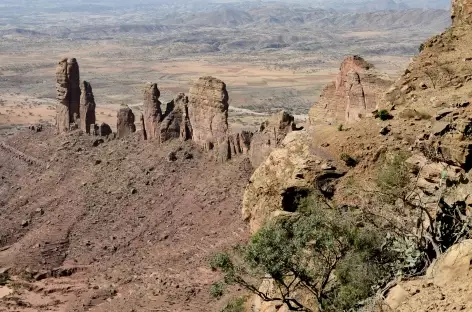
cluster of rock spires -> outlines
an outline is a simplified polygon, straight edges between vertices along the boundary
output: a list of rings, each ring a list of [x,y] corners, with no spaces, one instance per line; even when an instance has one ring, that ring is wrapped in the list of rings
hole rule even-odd
[[[207,151],[212,151],[218,160],[225,161],[242,154],[249,155],[254,166],[258,166],[282,140],[290,132],[297,129],[293,116],[285,112],[278,113],[262,124],[258,132],[244,131],[232,133],[228,124],[229,96],[224,82],[216,78],[207,76],[199,78],[190,89],[188,96],[183,93],[178,94],[171,102],[167,103],[165,111],[161,109],[160,92],[156,83],[147,83],[144,88],[143,113],[140,117],[143,138],[161,144],[171,139],[191,140]],[[87,81],[80,82],[79,66],[76,59],[65,59],[60,60],[56,70],[57,84],[57,93],[56,124],[58,134],[79,128],[86,133],[101,136],[109,136],[112,132],[111,127],[104,123],[97,125],[95,111],[96,106],[91,85]],[[117,116],[117,126],[116,137],[124,138],[136,133],[135,116],[130,107],[126,106],[119,109]]]
[[[79,128],[87,133],[100,133],[100,135],[109,135],[111,131],[109,125],[103,124],[99,127],[95,126],[96,120],[95,109],[96,107],[92,87],[87,81],[80,81],[80,74],[78,62],[75,58],[62,58],[59,62],[56,68],[56,88],[57,94],[56,117],[56,127],[58,133],[62,133],[67,132],[73,129]]]

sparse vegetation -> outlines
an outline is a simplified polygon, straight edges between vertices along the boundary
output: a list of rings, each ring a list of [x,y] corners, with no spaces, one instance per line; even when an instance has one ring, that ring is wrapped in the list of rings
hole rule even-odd
[[[438,212],[436,216],[431,215],[431,210],[422,199],[420,195],[421,191],[418,186],[418,181],[422,168],[411,167],[405,162],[409,155],[405,153],[397,153],[386,158],[378,173],[376,181],[378,189],[375,193],[381,203],[391,206],[389,210],[398,215],[395,216],[383,216],[382,220],[389,220],[389,223],[402,238],[406,242],[417,245],[416,249],[422,251],[423,262],[430,261],[425,254],[434,254],[433,258],[437,257],[448,248],[461,240],[469,237],[472,229],[470,217],[466,216],[465,207],[459,204],[449,205],[443,201],[443,194],[447,188],[437,190],[439,200],[436,208]],[[404,219],[397,219],[401,215],[411,220],[416,220],[416,225],[412,223],[405,224]],[[430,226],[423,228],[423,222],[427,222]]]
[[[393,117],[389,112],[388,110],[382,109],[384,110],[376,111],[376,112],[374,116],[376,118],[378,118],[383,121],[389,120],[393,118]]]
[[[418,49],[420,53],[425,49],[425,44],[423,43],[421,43]]]
[[[210,295],[214,298],[219,298],[223,295],[224,291],[224,284],[220,282],[216,282],[218,283],[213,283],[210,288]]]
[[[376,182],[382,196],[389,202],[394,202],[398,198],[405,198],[408,192],[406,188],[410,182],[410,176],[409,169],[405,161],[408,157],[408,154],[404,153],[398,153],[385,160],[377,175]]]
[[[7,271],[6,272],[0,273],[0,286],[4,286],[5,285],[10,281],[10,277]]]
[[[243,297],[239,297],[237,298],[232,300],[220,311],[223,312],[243,312],[245,311],[244,306],[246,299]]]

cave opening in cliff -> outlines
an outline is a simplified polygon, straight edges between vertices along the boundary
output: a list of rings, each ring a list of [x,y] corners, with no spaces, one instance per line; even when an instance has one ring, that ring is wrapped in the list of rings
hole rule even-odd
[[[296,212],[299,205],[301,200],[308,197],[310,193],[310,190],[302,188],[294,187],[288,187],[282,194],[282,204],[283,210],[289,212]]]

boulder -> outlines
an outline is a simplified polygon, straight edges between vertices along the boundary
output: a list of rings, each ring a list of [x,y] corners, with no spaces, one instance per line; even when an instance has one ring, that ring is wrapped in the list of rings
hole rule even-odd
[[[451,247],[437,259],[433,263],[427,270],[427,277],[432,279],[435,285],[442,287],[452,282],[465,276],[469,276],[470,274],[472,259],[472,239],[462,241],[462,242]]]
[[[368,115],[379,107],[383,94],[390,86],[392,82],[381,78],[372,65],[359,56],[347,56],[341,64],[336,80],[325,87],[320,96],[318,103],[313,106],[309,113],[309,118],[311,125],[322,119],[334,119],[338,121],[354,122]]]
[[[144,108],[143,117],[143,132],[145,137],[150,140],[156,139],[159,140],[160,138],[160,123],[163,117],[161,109],[161,103],[159,100],[160,92],[156,83],[147,83],[144,89],[144,100],[143,104]]]
[[[281,143],[288,133],[296,129],[296,126],[294,121],[294,117],[285,111],[281,111],[271,117],[263,123],[261,125],[259,131],[255,133],[251,139],[249,152],[251,164],[256,168],[263,162],[272,151],[275,148]]]
[[[56,125],[58,133],[61,133],[69,131],[71,123],[75,123],[80,116],[80,100],[81,96],[79,67],[75,58],[67,59],[69,58],[64,58],[57,64],[56,71],[56,91],[57,95],[56,116]]]
[[[83,81],[81,84],[80,112],[80,129],[85,132],[91,134],[91,125],[94,125],[96,121],[96,117],[95,110],[96,106],[92,89],[90,83]]]
[[[192,129],[192,138],[194,142],[201,146],[206,150],[213,150],[219,143],[224,142],[228,135],[228,94],[225,83],[218,79],[213,77],[202,77],[197,80],[190,89],[190,93],[188,107],[188,113],[189,119]]]
[[[390,290],[385,300],[386,304],[392,309],[394,310],[401,306],[404,303],[411,297],[409,293],[401,286],[397,285]]]
[[[108,136],[113,133],[112,129],[111,128],[108,124],[105,123],[101,123],[100,126],[98,126],[97,134],[100,136],[104,136],[102,137]]]
[[[135,116],[132,111],[129,107],[123,107],[118,111],[117,118],[117,134],[118,138],[122,138],[126,137],[135,132],[136,132],[135,120]]]
[[[267,220],[281,211],[292,213],[296,208],[294,202],[299,195],[306,196],[309,192],[316,191],[329,198],[333,196],[338,178],[344,175],[346,171],[338,170],[334,158],[327,159],[327,154],[320,151],[316,146],[312,146],[312,141],[306,131],[296,131],[288,134],[278,148],[274,149],[266,159],[254,172],[245,190],[242,209],[243,219],[249,222],[251,233],[256,232]],[[327,171],[322,168],[323,162],[332,164]]]

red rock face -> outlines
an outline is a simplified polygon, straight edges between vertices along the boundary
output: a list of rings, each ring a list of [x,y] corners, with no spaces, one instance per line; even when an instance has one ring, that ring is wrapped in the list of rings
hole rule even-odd
[[[165,117],[160,125],[160,139],[161,143],[173,139],[181,138],[182,140],[186,140],[191,138],[191,126],[188,120],[188,97],[184,93],[180,93],[173,101],[167,104],[167,107]]]
[[[471,24],[472,22],[472,0],[452,0],[452,10],[451,15],[454,26],[463,23]]]
[[[294,117],[285,111],[281,111],[280,113],[272,115],[268,120],[261,124],[259,131],[255,133],[250,142],[249,158],[254,168],[257,168],[282,141],[288,133],[296,129],[296,125],[294,121]]]
[[[315,120],[329,118],[339,121],[354,122],[359,120],[377,109],[382,95],[386,88],[391,82],[387,82],[377,77],[372,65],[359,56],[348,56],[344,60],[340,67],[340,69],[335,81],[327,86],[325,88],[320,96],[320,100],[310,111],[309,115],[311,123],[315,123]]]
[[[95,110],[96,106],[92,89],[90,83],[83,81],[81,84],[80,112],[80,129],[89,134],[91,129],[90,130],[91,125],[96,123],[96,117]]]
[[[161,103],[159,100],[160,92],[156,83],[150,83],[145,86],[144,91],[144,102],[143,125],[143,131],[145,134],[146,138],[151,140],[160,138],[160,123],[162,118]]]
[[[124,107],[119,110],[117,116],[117,134],[118,138],[123,138],[128,136],[135,132],[136,132],[135,121],[135,117],[132,111],[129,107]]]
[[[196,81],[190,90],[188,109],[190,123],[192,128],[192,139],[206,150],[211,150],[228,137],[228,94],[226,88],[226,84],[222,81],[216,78],[210,77],[202,77]]]
[[[81,95],[79,66],[75,58],[71,58],[73,59],[68,59],[67,66],[67,73],[69,84],[70,97],[69,100],[69,114],[71,122],[77,122],[80,117],[80,101]]]
[[[58,64],[56,68],[56,90],[57,94],[56,117],[56,126],[58,133],[68,132],[70,128],[70,124],[76,122],[79,117],[80,119],[80,99],[81,95],[80,86],[80,77],[78,64],[75,58],[70,59],[64,58]]]

